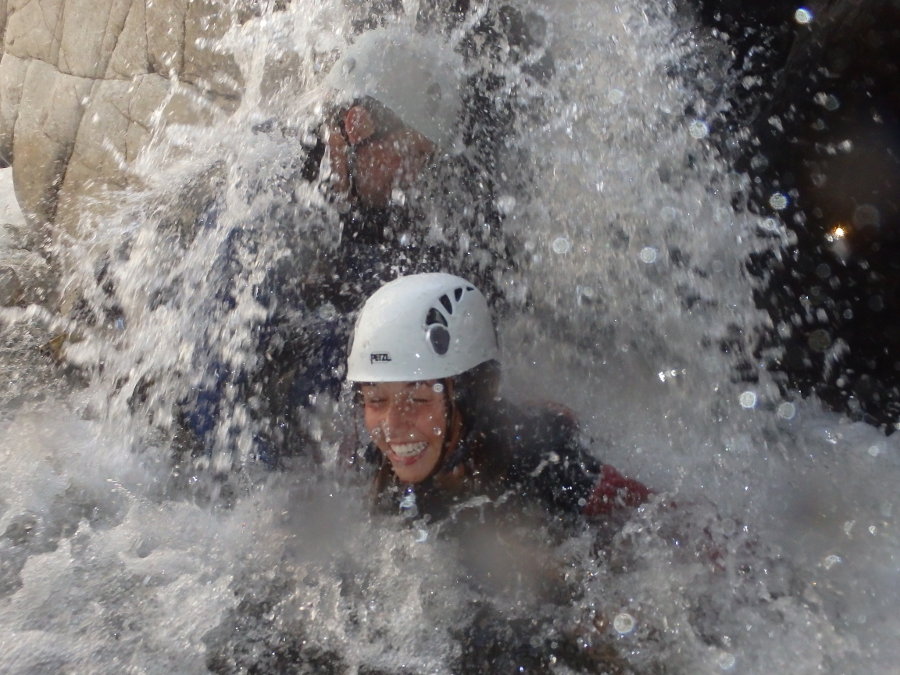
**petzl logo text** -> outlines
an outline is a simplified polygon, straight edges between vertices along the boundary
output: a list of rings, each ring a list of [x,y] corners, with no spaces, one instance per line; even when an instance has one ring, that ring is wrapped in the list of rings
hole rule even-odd
[[[387,353],[372,353],[370,356],[370,363],[381,362],[390,362],[392,357]]]

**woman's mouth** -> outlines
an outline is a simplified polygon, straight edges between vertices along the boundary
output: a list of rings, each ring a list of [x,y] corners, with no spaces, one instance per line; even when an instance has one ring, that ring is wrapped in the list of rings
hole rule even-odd
[[[428,445],[427,442],[414,442],[416,443],[393,444],[389,446],[391,454],[395,456],[399,462],[406,464],[410,464],[417,460],[427,449]]]

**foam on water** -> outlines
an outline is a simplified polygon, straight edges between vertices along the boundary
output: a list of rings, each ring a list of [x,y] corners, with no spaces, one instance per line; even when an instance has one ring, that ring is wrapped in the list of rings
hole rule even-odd
[[[238,111],[207,129],[171,128],[135,167],[147,188],[125,196],[104,223],[85,223],[86,237],[70,243],[75,270],[65,284],[81,292],[96,324],[72,322],[36,310],[4,312],[0,424],[0,668],[6,672],[196,672],[283,671],[299,664],[314,672],[473,672],[491,640],[512,646],[523,661],[559,672],[614,670],[716,673],[889,673],[897,661],[900,548],[895,486],[900,475],[900,441],[822,410],[815,401],[784,400],[751,355],[754,338],[767,319],[756,310],[744,266],[749,253],[777,241],[778,226],[745,210],[746,185],[716,153],[707,136],[727,84],[723,45],[696,37],[685,20],[633,4],[562,2],[547,16],[557,72],[546,88],[521,94],[546,106],[517,124],[533,178],[531,194],[501,193],[497,205],[522,240],[521,273],[535,312],[505,317],[501,328],[509,389],[564,402],[577,410],[603,459],[650,484],[658,492],[600,552],[591,531],[562,540],[539,528],[503,533],[513,552],[486,548],[492,533],[459,543],[435,526],[408,527],[400,518],[370,516],[365,488],[336,469],[331,429],[349,424],[328,408],[312,421],[327,462],[270,475],[248,462],[254,428],[241,399],[217,431],[214,453],[173,474],[173,409],[204,380],[209,359],[252,369],[255,326],[269,314],[253,295],[269,265],[289,264],[302,271],[312,250],[333,245],[335,215],[316,189],[286,184],[319,101],[303,92],[320,77],[325,53],[341,44],[349,19],[338,3],[308,3],[251,20],[215,47],[235,52],[249,87]],[[46,331],[78,333],[67,349],[78,378],[35,355]],[[299,235],[276,227],[286,201],[292,202],[289,222],[310,223]],[[191,216],[216,202],[217,225],[195,229]],[[260,124],[274,117],[296,134],[260,133]],[[221,269],[228,249],[243,263],[237,269]],[[227,304],[220,293],[232,282],[238,290]]]

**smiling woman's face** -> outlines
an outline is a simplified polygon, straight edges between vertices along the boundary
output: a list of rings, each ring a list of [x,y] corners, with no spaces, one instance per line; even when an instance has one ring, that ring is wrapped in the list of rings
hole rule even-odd
[[[418,483],[430,476],[439,463],[447,427],[447,416],[443,386],[437,381],[419,382],[390,382],[361,385],[361,392],[364,410],[365,425],[373,441],[390,462],[394,472],[399,480],[408,483]]]

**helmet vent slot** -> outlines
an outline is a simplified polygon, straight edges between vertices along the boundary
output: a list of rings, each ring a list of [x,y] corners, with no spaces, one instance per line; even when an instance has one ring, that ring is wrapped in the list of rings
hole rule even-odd
[[[436,308],[432,307],[427,314],[425,322],[427,326],[435,325],[436,324],[440,324],[446,327],[448,326],[448,321],[440,311]]]
[[[460,287],[454,290],[454,296],[457,302],[461,300],[463,293],[463,288]]]
[[[446,327],[436,324],[429,327],[427,331],[427,338],[433,350],[439,356],[445,356],[449,350],[450,344],[450,333]]]
[[[440,297],[440,302],[444,307],[447,310],[448,314],[453,314],[453,306],[451,301],[449,297],[445,294]]]

